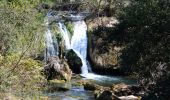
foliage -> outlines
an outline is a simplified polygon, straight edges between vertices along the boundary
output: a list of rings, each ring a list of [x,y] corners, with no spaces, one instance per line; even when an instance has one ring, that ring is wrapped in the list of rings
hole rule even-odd
[[[0,91],[10,92],[25,91],[29,91],[34,90],[39,88],[41,84],[45,81],[43,77],[41,76],[40,71],[42,69],[43,63],[39,61],[34,60],[30,57],[36,57],[36,55],[42,52],[44,47],[44,41],[43,37],[44,31],[44,27],[42,23],[44,22],[44,15],[46,15],[42,12],[38,12],[35,8],[42,2],[39,0],[1,0],[0,3],[0,35]]]
[[[158,84],[162,82],[163,82],[170,79],[168,79],[170,75],[168,74],[170,70],[169,68],[170,64],[170,39],[169,35],[170,31],[170,4],[168,1],[164,0],[132,0],[130,5],[124,9],[123,13],[121,13],[121,17],[119,17],[121,24],[122,29],[124,30],[127,35],[126,44],[127,46],[123,53],[121,57],[122,59],[122,66],[126,66],[127,67],[125,70],[130,73],[135,72],[139,73],[140,79],[140,83],[145,86],[148,87],[147,90],[151,85],[153,89],[148,89],[152,91],[154,95],[152,97],[156,99],[163,99],[162,97],[165,96],[164,99],[168,96],[163,95],[168,91],[170,91],[168,87],[166,92],[164,91],[163,93],[163,88],[158,91],[153,87],[163,87],[163,85]],[[168,82],[167,84],[164,84],[164,86],[168,86]],[[158,92],[161,91],[162,93]]]
[[[59,44],[60,41],[61,43],[62,37],[58,27],[57,26],[56,22],[52,22],[54,23],[51,23],[49,27],[51,31],[54,35],[56,38]]]
[[[70,34],[70,41],[72,36],[73,36],[74,28],[73,23],[69,22],[68,22],[66,23],[65,23],[68,30]]]
[[[21,90],[24,91],[29,91],[33,90],[38,89],[40,82],[41,84],[44,80],[40,72],[41,69],[42,71],[42,63],[34,60],[30,58],[25,58],[21,60],[16,69],[15,68],[14,70],[12,65],[16,64],[17,60],[21,57],[17,54],[11,54],[9,55],[4,57],[4,59],[1,59],[2,64],[1,62],[0,73],[0,82],[1,86],[0,89],[2,91],[10,92],[10,91],[6,91],[10,89],[11,91],[12,92],[16,91],[16,92]],[[3,57],[2,55],[1,57]]]
[[[21,52],[25,50],[30,46],[31,48],[29,53],[31,53],[31,50],[38,51],[40,50],[37,50],[43,47],[42,46],[42,42],[43,44],[42,36],[43,26],[41,25],[42,21],[43,14],[33,10],[27,9],[22,10],[22,6],[19,11],[18,9],[19,4],[13,5],[11,7],[11,2],[9,5],[5,5],[0,7],[0,21],[1,19],[0,25],[1,23],[0,30],[1,43],[0,48],[1,53],[14,52]],[[39,44],[38,48],[37,47],[37,43]]]

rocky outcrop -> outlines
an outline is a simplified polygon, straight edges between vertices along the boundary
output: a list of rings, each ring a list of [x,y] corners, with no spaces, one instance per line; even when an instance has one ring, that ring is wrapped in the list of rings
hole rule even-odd
[[[47,78],[47,80],[56,79],[64,80],[69,81],[70,81],[72,76],[72,72],[69,67],[67,63],[64,59],[60,59],[57,57],[49,57],[46,65],[44,68],[45,70],[45,74]]]
[[[98,89],[100,90],[95,90],[95,96],[96,100],[141,100],[141,97],[139,96],[134,96],[135,93],[133,91],[131,87],[131,86],[124,84],[118,84],[113,86],[114,88],[111,87],[110,89],[106,88],[107,89],[103,88]]]
[[[83,82],[84,89],[87,90],[94,91],[94,95],[96,100],[141,100],[141,98],[138,93],[139,93],[140,89],[141,89],[141,87],[135,86],[127,85],[123,83],[117,84],[113,84],[112,86],[108,87],[100,86],[96,84],[87,82],[85,82],[84,84]]]
[[[91,61],[93,66],[92,66],[93,71],[102,74],[120,74],[119,65],[120,57],[121,53],[121,49],[122,51],[124,47],[123,42],[122,45],[120,41],[121,35],[121,34],[114,33],[115,30],[114,29],[115,24],[119,22],[116,19],[112,18],[104,18],[106,17],[102,18],[94,19],[95,20],[91,22],[87,22],[88,24],[89,30],[92,30],[92,32],[89,32],[89,57]]]

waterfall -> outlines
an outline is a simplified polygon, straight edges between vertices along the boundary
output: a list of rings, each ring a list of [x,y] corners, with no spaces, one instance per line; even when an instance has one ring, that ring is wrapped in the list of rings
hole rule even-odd
[[[63,24],[65,23],[59,22],[58,21],[58,25],[62,35],[65,42],[65,45],[67,50],[71,49],[70,39],[69,38],[69,33],[65,25]]]
[[[78,20],[73,22],[74,27],[73,31],[74,29],[73,35],[71,39],[71,43],[69,37],[69,33],[64,24],[65,23],[58,22],[58,26],[63,36],[63,38],[65,42],[66,49],[71,49],[76,53],[79,58],[80,56],[80,58],[82,62],[82,66],[81,68],[82,74],[85,74],[83,75],[87,74],[89,69],[90,69],[92,68],[88,68],[86,57],[87,57],[87,37],[86,30],[87,32],[87,27],[86,23],[82,20]]]
[[[106,81],[111,80],[111,79],[115,81],[116,80],[121,80],[121,78],[110,78],[112,77],[98,75],[91,72],[91,67],[88,61],[86,60],[87,56],[87,40],[88,42],[87,33],[87,26],[84,20],[83,21],[84,17],[83,15],[76,15],[67,16],[67,20],[71,20],[73,24],[74,28],[73,29],[73,35],[70,39],[69,36],[70,34],[66,27],[64,23],[64,19],[63,21],[62,18],[58,17],[56,17],[53,19],[55,20],[51,19],[55,16],[51,16],[53,15],[52,12],[47,13],[48,21],[45,23],[47,26],[48,27],[45,33],[45,41],[46,45],[45,58],[46,62],[49,57],[58,56],[58,44],[56,39],[54,35],[51,31],[50,29],[49,22],[57,22],[57,26],[63,37],[63,39],[65,42],[65,48],[68,50],[72,49],[77,55],[81,60],[82,61],[82,65],[81,69],[82,73],[81,75],[89,79],[100,80]],[[56,18],[58,19],[55,19]]]
[[[54,18],[58,18],[54,21],[57,22],[57,26],[62,35],[64,42],[65,42],[65,46],[66,50],[68,50],[72,49],[77,55],[81,60],[82,61],[82,65],[81,70],[83,75],[84,75],[88,74],[91,69],[89,65],[89,64],[86,59],[87,55],[87,33],[86,35],[87,30],[87,26],[83,19],[84,19],[84,16],[82,15],[69,15],[71,16],[67,16],[67,19],[71,20],[74,26],[73,31],[73,35],[71,39],[69,37],[70,34],[65,25],[63,20],[58,16]],[[49,59],[47,58],[53,56],[58,56],[58,44],[50,29],[49,23],[53,20],[54,16],[53,16],[52,12],[48,12],[50,13],[47,13],[47,19],[48,17],[46,24],[48,26],[47,30],[45,34],[46,45],[45,60]]]
[[[49,27],[48,27],[46,32],[45,33],[45,42],[46,46],[45,53],[45,61],[47,61],[49,57],[56,56],[58,56],[58,44],[56,39],[52,34]],[[48,25],[48,21],[46,24]]]
[[[81,58],[82,64],[81,71],[82,69],[82,74],[87,74],[88,72],[88,68],[86,59],[87,53],[87,36],[86,32],[87,30],[87,26],[85,22],[83,21],[77,21],[73,22],[74,24],[74,31],[71,41],[71,46],[74,52]]]

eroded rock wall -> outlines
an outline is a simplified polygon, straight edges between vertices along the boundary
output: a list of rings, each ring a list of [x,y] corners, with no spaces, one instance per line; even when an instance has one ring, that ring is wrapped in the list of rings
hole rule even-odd
[[[104,74],[121,74],[119,67],[119,64],[121,52],[122,51],[124,47],[123,43],[121,43],[121,35],[123,34],[117,33],[115,31],[115,26],[118,22],[115,18],[111,17],[103,17],[101,18],[96,18],[90,21],[87,21],[89,30],[88,34],[89,38],[89,47],[88,52],[89,58],[91,61],[92,66],[92,70],[97,73]]]

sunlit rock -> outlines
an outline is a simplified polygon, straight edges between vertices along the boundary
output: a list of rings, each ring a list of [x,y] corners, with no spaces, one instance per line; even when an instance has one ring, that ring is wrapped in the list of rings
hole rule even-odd
[[[66,61],[62,59],[61,60],[57,57],[49,57],[47,61],[47,64],[44,69],[45,69],[45,73],[48,80],[55,79],[61,79],[61,80],[63,79],[67,81],[70,81],[71,80],[72,72],[69,67]]]

